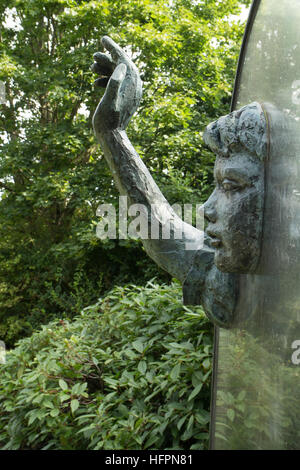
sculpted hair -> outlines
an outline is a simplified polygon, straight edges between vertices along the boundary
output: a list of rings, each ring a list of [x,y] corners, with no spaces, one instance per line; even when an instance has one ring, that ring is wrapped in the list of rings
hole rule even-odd
[[[232,152],[245,149],[253,155],[261,160],[266,158],[268,150],[268,126],[263,108],[259,103],[254,102],[240,109],[220,118],[216,121],[207,126],[203,136],[204,141],[209,148],[216,154],[223,157],[229,157]]]

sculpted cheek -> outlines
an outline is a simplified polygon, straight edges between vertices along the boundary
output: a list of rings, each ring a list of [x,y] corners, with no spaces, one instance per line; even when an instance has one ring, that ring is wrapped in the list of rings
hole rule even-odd
[[[254,269],[258,262],[260,251],[262,216],[262,207],[263,201],[261,193],[250,188],[248,192],[238,193],[234,193],[227,195],[226,205],[224,200],[218,211],[218,225],[222,232],[222,236],[223,246],[216,252],[215,263],[220,270],[226,272],[238,272],[243,273],[250,272]]]
[[[228,213],[228,226],[234,230],[234,226],[239,232],[246,233],[251,232],[251,235],[258,234],[261,230],[260,221],[262,217],[262,206],[261,195],[253,192],[249,194],[245,194],[240,198],[235,200],[231,207],[231,213]]]

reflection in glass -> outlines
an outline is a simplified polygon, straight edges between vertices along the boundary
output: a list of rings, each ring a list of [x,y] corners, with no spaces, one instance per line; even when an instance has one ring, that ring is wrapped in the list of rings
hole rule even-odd
[[[236,97],[235,109],[254,101],[259,102],[264,110],[269,138],[268,155],[265,162],[265,190],[262,252],[258,270],[255,275],[240,275],[240,293],[236,323],[231,330],[219,329],[218,364],[215,383],[218,392],[214,413],[215,421],[212,447],[216,449],[300,449],[300,367],[293,359],[293,343],[300,339],[300,27],[300,9],[298,0],[262,0],[249,38]]]

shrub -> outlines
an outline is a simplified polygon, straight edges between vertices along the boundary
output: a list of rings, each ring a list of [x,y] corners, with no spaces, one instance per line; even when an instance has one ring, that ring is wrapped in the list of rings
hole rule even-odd
[[[2,449],[94,449],[203,449],[207,447],[209,418],[212,336],[212,328],[199,307],[192,311],[182,306],[180,285],[176,284],[169,286],[150,283],[145,287],[128,286],[114,288],[109,294],[94,305],[85,309],[73,322],[62,320],[52,322],[28,338],[22,339],[16,348],[8,352],[6,365],[1,365],[0,392],[0,444]]]

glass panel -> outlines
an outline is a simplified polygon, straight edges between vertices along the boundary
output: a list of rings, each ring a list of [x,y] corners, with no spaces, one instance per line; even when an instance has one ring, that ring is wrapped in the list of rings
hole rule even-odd
[[[268,123],[269,141],[269,153],[265,163],[265,198],[262,255],[259,269],[255,275],[240,275],[240,296],[235,327],[230,330],[219,329],[218,360],[215,382],[217,393],[214,414],[213,449],[300,449],[300,363],[300,300],[300,72],[300,0],[262,0],[248,40],[236,97],[236,109],[255,101],[261,102]]]

